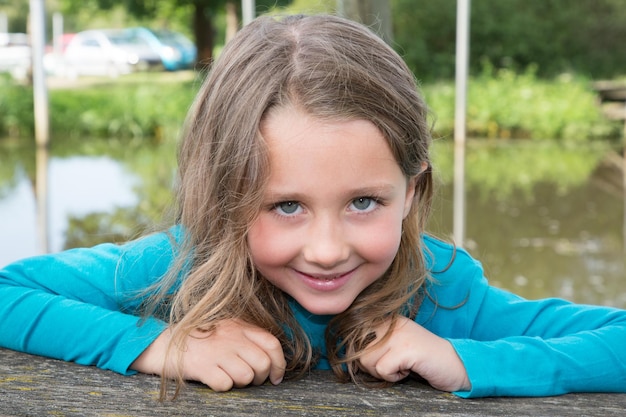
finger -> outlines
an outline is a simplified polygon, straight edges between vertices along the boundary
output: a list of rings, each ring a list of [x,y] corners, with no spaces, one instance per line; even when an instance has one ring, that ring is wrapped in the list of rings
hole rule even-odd
[[[239,357],[253,370],[254,377],[251,383],[255,385],[260,385],[264,383],[269,376],[271,365],[271,359],[267,353],[254,343],[246,349],[240,350],[238,353]]]
[[[391,382],[397,382],[407,377],[411,373],[411,368],[396,357],[392,357],[392,355],[383,355],[377,363],[375,368],[379,378]]]
[[[359,365],[362,370],[379,379],[382,379],[377,369],[377,363],[385,352],[387,350],[382,348],[378,348],[376,349],[372,349],[361,356],[359,360]]]
[[[229,377],[232,382],[230,387],[234,386],[238,388],[242,388],[248,386],[254,381],[255,373],[252,367],[244,360],[241,357],[237,356],[227,361],[223,361],[219,364],[219,368]]]
[[[234,382],[228,373],[219,367],[214,367],[216,368],[211,369],[207,377],[199,378],[199,380],[210,388],[214,391],[219,392],[225,392],[230,390],[233,388]]]
[[[268,375],[271,382],[275,385],[279,384],[283,379],[286,367],[286,361],[282,347],[278,339],[267,331],[250,331],[246,333],[248,338],[258,346],[266,354],[269,359],[269,371]]]

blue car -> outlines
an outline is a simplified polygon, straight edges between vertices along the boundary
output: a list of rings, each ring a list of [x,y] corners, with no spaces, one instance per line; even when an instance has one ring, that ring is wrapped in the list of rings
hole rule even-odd
[[[147,42],[160,55],[165,70],[172,71],[193,68],[197,57],[197,49],[193,42],[183,35],[177,32],[163,29],[154,30],[143,27],[136,27],[127,29],[135,36],[140,38]]]

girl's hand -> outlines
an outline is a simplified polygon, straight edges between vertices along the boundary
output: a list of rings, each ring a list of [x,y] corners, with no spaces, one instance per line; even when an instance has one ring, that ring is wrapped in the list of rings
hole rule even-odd
[[[212,333],[194,331],[185,340],[186,346],[182,346],[183,366],[183,375],[184,379],[202,382],[215,391],[227,391],[234,387],[244,387],[251,384],[258,385],[262,384],[269,378],[274,385],[279,384],[283,379],[286,363],[281,345],[277,338],[266,331],[238,320],[227,320],[218,324]],[[161,375],[164,369],[165,356],[171,335],[169,327],[132,363],[131,368],[140,372]],[[167,376],[173,376],[176,352],[172,351],[168,357],[168,363],[165,370]]]
[[[381,344],[375,346],[360,359],[361,368],[375,377],[386,381],[395,382],[405,378],[412,372],[416,373],[429,382],[434,388],[445,391],[463,391],[471,388],[465,368],[451,344],[446,340],[435,335],[413,321],[405,317],[400,317],[396,323],[388,340]],[[377,339],[383,336],[389,325],[385,324],[375,330]],[[375,340],[370,346],[375,345]]]

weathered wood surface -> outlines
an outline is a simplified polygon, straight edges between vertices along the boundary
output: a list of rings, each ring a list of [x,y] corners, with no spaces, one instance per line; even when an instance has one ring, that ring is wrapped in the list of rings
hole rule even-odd
[[[601,101],[617,101],[622,102],[626,101],[626,82],[620,81],[599,81],[594,83],[592,87],[599,95]]]
[[[267,385],[234,390],[226,393],[216,393],[198,384],[190,384],[176,401],[158,402],[159,378],[145,375],[126,377],[107,371],[0,349],[0,416],[106,416],[110,417],[131,416],[331,416],[489,416],[626,416],[626,394],[571,394],[557,397],[537,398],[493,398],[466,400],[433,389],[416,381],[411,381],[382,389],[364,389],[351,384],[337,384],[329,372],[317,371],[301,380],[284,382],[278,386]]]

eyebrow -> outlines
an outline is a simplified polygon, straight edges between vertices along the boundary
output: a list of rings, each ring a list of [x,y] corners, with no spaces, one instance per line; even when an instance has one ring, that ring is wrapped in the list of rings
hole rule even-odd
[[[361,187],[355,189],[349,190],[348,194],[352,199],[360,196],[383,196],[393,194],[396,188],[391,184],[378,184],[373,186]],[[269,198],[275,201],[303,201],[308,197],[305,193],[299,192],[290,192],[274,191],[270,189],[267,194]]]

